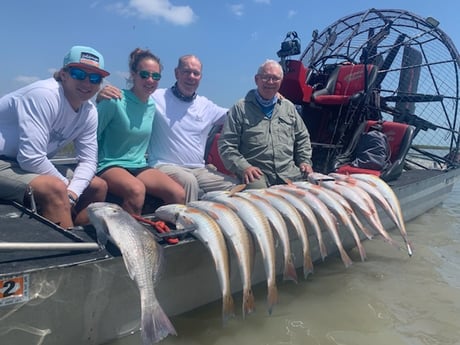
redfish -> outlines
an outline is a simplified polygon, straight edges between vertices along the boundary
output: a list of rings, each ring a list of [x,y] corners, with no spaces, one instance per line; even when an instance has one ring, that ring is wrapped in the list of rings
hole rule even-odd
[[[252,277],[252,266],[254,251],[252,239],[250,235],[246,230],[243,223],[236,213],[230,208],[221,203],[205,200],[191,201],[187,205],[204,211],[218,223],[224,235],[232,247],[236,255],[243,287],[243,296],[242,311],[243,319],[248,314],[255,310],[255,302],[252,290],[251,275]]]
[[[229,270],[229,258],[224,236],[219,226],[211,217],[201,210],[181,204],[171,204],[158,207],[154,214],[161,219],[175,224],[178,229],[188,228],[193,224],[196,228],[192,234],[206,246],[211,254],[215,265],[218,278],[222,293],[222,316],[224,324],[230,317],[234,316],[234,302],[231,294]]]
[[[141,335],[144,345],[158,342],[170,334],[177,335],[174,327],[160,305],[155,294],[154,283],[157,279],[161,263],[161,249],[152,233],[139,223],[128,213],[122,209],[119,205],[105,202],[97,202],[89,205],[87,209],[89,218],[96,230],[98,242],[104,246],[109,237],[120,250],[130,278],[134,280],[139,290],[141,303]]]

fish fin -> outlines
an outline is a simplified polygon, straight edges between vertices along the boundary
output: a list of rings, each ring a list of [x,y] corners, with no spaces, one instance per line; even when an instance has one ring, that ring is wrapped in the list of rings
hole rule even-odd
[[[268,312],[270,316],[272,314],[273,306],[278,303],[278,293],[276,285],[274,285],[268,287],[268,294],[267,298],[268,306]]]
[[[165,270],[165,264],[164,264],[166,260],[163,246],[159,245],[155,240],[156,244],[156,249],[158,253],[158,258],[159,259],[155,260],[152,274],[153,278],[154,285],[156,285],[163,275]]]
[[[256,250],[255,243],[254,235],[250,232],[248,237],[249,239],[249,255],[250,263],[249,261],[251,272],[253,272],[255,261],[255,254]]]
[[[158,304],[152,308],[144,308],[142,311],[142,321],[141,336],[143,340],[143,344],[150,344],[159,342],[170,334],[173,335],[177,335],[177,333],[169,318],[159,304]]]
[[[97,224],[93,224],[94,227],[96,231],[96,235],[97,241],[102,249],[105,249],[105,247],[108,241],[109,236],[109,232],[107,223],[105,219],[98,219]]]
[[[343,264],[344,262],[345,267],[347,268],[351,266],[353,262],[344,249],[342,249],[340,250],[340,254]]]
[[[131,280],[135,280],[135,271],[132,266],[131,260],[128,259],[128,255],[122,254],[122,256],[126,269]]]
[[[238,210],[237,207],[230,203],[224,203],[226,204],[222,204],[222,206],[226,207],[235,212],[236,214]]]
[[[231,294],[230,294],[223,296],[222,307],[222,316],[223,324],[225,325],[227,321],[231,318],[235,316],[234,307],[234,303],[233,298]]]
[[[295,186],[292,180],[288,179],[284,179],[284,180],[286,184],[287,185],[291,186]]]
[[[291,280],[295,282],[297,285],[298,281],[297,274],[295,267],[291,258],[290,258],[286,261],[285,265],[283,277],[284,280]]]
[[[244,320],[246,315],[247,315],[255,311],[255,300],[252,289],[250,288],[243,292],[242,314]]]
[[[234,186],[229,192],[229,196],[233,196],[234,194],[242,191],[246,188],[246,184],[241,184]]]
[[[214,212],[211,210],[206,210],[205,213],[211,217],[211,218],[215,220],[219,220],[219,215],[215,212]],[[215,207],[220,207],[221,205],[217,206]],[[225,207],[224,205],[221,206]]]
[[[304,268],[303,266],[304,274],[304,279],[308,279],[308,275],[312,274],[314,271],[313,262],[312,264],[311,256],[306,254],[304,256]]]
[[[318,239],[319,247],[321,256],[323,263],[325,260],[325,259],[328,255],[327,249],[325,244],[323,240]]]
[[[359,241],[358,240],[357,245],[359,252],[362,263],[363,262],[367,259],[367,255],[365,250],[361,242]]]

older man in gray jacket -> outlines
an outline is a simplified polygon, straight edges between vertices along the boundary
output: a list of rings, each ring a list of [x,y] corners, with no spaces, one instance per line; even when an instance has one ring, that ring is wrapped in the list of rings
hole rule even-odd
[[[267,60],[259,68],[255,77],[257,88],[249,91],[245,98],[237,102],[228,112],[218,144],[219,152],[226,168],[241,178],[241,182],[247,184],[249,188],[264,188],[271,185],[285,183],[289,180],[300,180],[313,171],[311,165],[311,156],[312,152],[309,133],[303,121],[292,102],[282,97],[278,93],[283,76],[282,66],[274,60]]]

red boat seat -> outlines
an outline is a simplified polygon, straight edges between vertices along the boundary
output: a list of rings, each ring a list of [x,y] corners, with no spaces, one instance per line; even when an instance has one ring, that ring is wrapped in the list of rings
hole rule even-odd
[[[287,98],[292,102],[296,104],[309,103],[313,90],[312,86],[306,84],[308,70],[301,61],[297,60],[285,60],[286,69],[282,83],[279,91],[283,96]]]
[[[312,99],[315,104],[324,105],[347,105],[353,97],[358,95],[365,90],[365,78],[364,71],[366,65],[368,74],[367,85],[370,85],[376,78],[378,69],[376,65],[352,64],[343,64],[336,67],[329,77],[325,88],[313,92]]]
[[[414,134],[414,127],[407,124],[388,121],[384,121],[382,124],[383,131],[387,136],[390,146],[391,152],[390,161],[390,165],[382,171],[379,171],[359,168],[346,164],[339,166],[336,170],[337,173],[347,174],[358,173],[366,173],[378,176],[384,180],[389,181],[397,179],[403,171],[405,158],[410,148]],[[363,131],[367,132],[370,127],[378,121],[368,120],[359,127],[344,154],[338,159],[339,161],[338,166],[344,158],[350,161],[357,144],[359,137]]]
[[[207,145],[205,155],[205,160],[206,164],[211,164],[215,166],[218,171],[227,175],[233,176],[234,174],[225,168],[218,151],[218,147],[217,143],[220,136],[221,126],[212,129],[208,137]]]

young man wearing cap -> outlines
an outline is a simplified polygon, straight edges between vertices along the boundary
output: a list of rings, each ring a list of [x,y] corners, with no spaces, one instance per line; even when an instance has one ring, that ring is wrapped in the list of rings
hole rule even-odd
[[[103,180],[95,176],[97,161],[97,110],[90,100],[98,91],[103,80],[109,73],[104,68],[104,60],[102,55],[92,48],[83,46],[73,46],[64,58],[63,67],[51,78],[39,81],[0,97],[0,199],[14,201],[34,207],[34,202],[41,215],[64,228],[70,228],[74,226],[89,223],[85,210],[88,204],[95,201],[102,201],[106,198],[107,186]],[[66,177],[49,159],[71,142],[74,147],[77,161],[77,165],[71,178]]]

